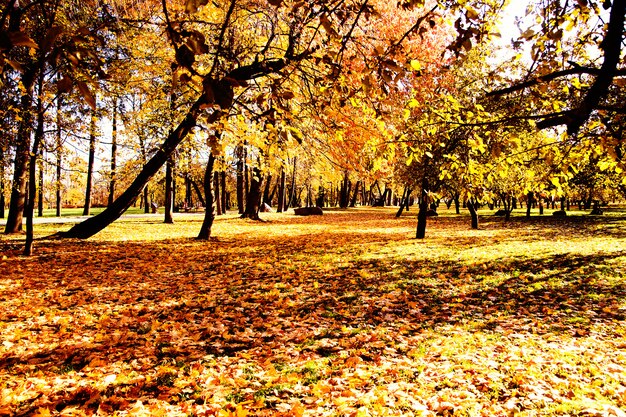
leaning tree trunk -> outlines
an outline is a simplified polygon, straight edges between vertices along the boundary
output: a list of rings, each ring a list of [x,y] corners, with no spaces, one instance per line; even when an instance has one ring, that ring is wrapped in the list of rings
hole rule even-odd
[[[93,109],[91,115],[90,133],[89,150],[88,162],[87,181],[85,192],[85,199],[83,211],[83,215],[86,216],[90,214],[91,202],[92,187],[93,179],[93,174],[95,159],[96,130],[96,111],[97,110]]]
[[[88,238],[102,230],[118,218],[132,205],[148,182],[160,169],[181,142],[196,125],[196,121],[201,113],[203,108],[208,102],[207,95],[203,94],[192,106],[185,117],[173,132],[171,132],[155,154],[143,167],[141,171],[127,189],[112,204],[99,214],[88,219],[72,227],[69,231],[60,233],[61,237],[82,238]],[[222,87],[231,88],[224,93],[223,100],[219,103],[222,109],[228,109],[232,101],[232,87]],[[213,112],[208,122],[214,122],[221,116],[221,112]]]
[[[410,196],[411,190],[409,187],[405,187],[400,203],[399,208],[396,214],[396,218],[399,218],[402,214],[405,208],[408,207],[408,201]]]
[[[199,233],[197,239],[202,240],[206,240],[210,239],[212,226],[215,218],[213,192],[212,188],[213,174],[213,168],[215,159],[214,155],[210,152],[206,167],[203,181],[205,198],[206,203],[204,220]]]

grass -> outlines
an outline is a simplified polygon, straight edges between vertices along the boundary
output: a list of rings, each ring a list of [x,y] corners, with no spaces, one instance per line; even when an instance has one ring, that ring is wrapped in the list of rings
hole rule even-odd
[[[542,217],[524,218],[522,209],[508,222],[482,213],[480,230],[470,230],[468,217],[441,210],[441,217],[429,220],[426,240],[414,240],[414,211],[396,220],[391,209],[358,208],[345,211],[330,210],[322,217],[299,218],[289,214],[263,214],[264,223],[241,220],[233,213],[216,219],[213,241],[194,241],[203,214],[177,214],[174,225],[161,224],[161,217],[123,218],[89,241],[37,240],[35,257],[21,257],[22,237],[2,237],[0,245],[0,369],[0,414],[31,415],[41,414],[107,415],[332,416],[400,415],[501,416],[623,415],[626,404],[626,212],[610,209],[602,218],[576,214],[564,218]],[[69,226],[55,223],[37,225],[37,235],[42,238]]]

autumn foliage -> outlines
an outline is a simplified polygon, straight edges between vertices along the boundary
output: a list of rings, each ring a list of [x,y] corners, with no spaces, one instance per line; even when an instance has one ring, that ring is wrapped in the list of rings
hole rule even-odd
[[[483,220],[481,230],[468,230],[466,217],[443,213],[432,222],[428,241],[413,240],[413,217],[393,218],[389,209],[360,209],[326,212],[322,217],[298,218],[290,214],[266,214],[267,224],[227,216],[216,219],[211,243],[193,240],[202,215],[180,215],[175,225],[157,225],[150,219],[121,219],[92,241],[53,240],[39,246],[35,256],[22,258],[19,240],[2,240],[0,248],[0,415],[25,416],[78,415],[332,416],[572,415],[621,416],[626,405],[626,296],[624,279],[626,248],[622,239],[626,222],[623,212],[608,212],[605,218],[582,217],[497,220]],[[47,225],[44,233],[53,232],[59,225]]]

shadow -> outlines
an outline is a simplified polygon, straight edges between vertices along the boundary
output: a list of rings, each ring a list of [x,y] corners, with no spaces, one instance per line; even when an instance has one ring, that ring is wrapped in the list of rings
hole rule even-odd
[[[412,228],[391,233],[374,232],[383,227],[397,227],[398,219],[360,213],[339,219],[320,219],[316,222],[329,222],[323,234],[229,236],[207,243],[190,238],[151,242],[118,242],[50,240],[32,258],[13,257],[4,263],[0,297],[0,320],[6,329],[18,328],[29,335],[26,341],[7,339],[10,344],[22,343],[19,351],[8,350],[0,356],[0,369],[17,375],[41,370],[61,375],[71,371],[87,372],[102,363],[129,362],[140,358],[144,366],[202,360],[207,356],[235,356],[264,351],[300,350],[319,357],[332,356],[345,349],[359,349],[364,340],[350,330],[382,328],[388,333],[417,334],[456,325],[467,331],[530,334],[547,333],[585,338],[594,327],[624,322],[625,281],[611,277],[624,277],[625,250],[589,255],[567,253],[536,258],[504,258],[477,264],[446,259],[429,259],[428,252],[415,260],[395,255],[374,258],[361,255],[399,244],[421,248],[421,242],[411,239],[413,223],[404,222]],[[481,245],[491,245],[503,239],[549,239],[555,236],[603,235],[602,223],[614,237],[623,238],[621,219],[514,220],[509,223],[485,222]],[[441,217],[431,223],[440,233],[427,243],[436,247],[476,245],[476,239],[458,236],[466,219]],[[359,225],[358,232],[334,230],[336,225],[346,223]],[[487,231],[505,228],[504,232],[487,238]],[[362,358],[371,361],[378,352],[368,351]],[[158,389],[155,382],[140,388],[146,391]],[[278,222],[267,227],[284,227]],[[299,223],[295,217],[286,224]]]

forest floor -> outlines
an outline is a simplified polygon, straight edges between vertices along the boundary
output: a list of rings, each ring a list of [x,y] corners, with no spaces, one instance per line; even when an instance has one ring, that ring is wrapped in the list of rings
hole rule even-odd
[[[596,218],[587,216],[514,218],[508,223],[483,211],[480,230],[470,230],[468,216],[448,214],[429,220],[426,240],[414,240],[415,211],[397,220],[392,209],[328,210],[323,217],[298,218],[289,214],[264,214],[265,223],[253,222],[228,215],[217,218],[211,242],[195,241],[202,215],[176,217],[174,225],[164,225],[161,218],[124,218],[89,240],[37,240],[33,257],[20,256],[23,237],[0,237],[0,415],[29,416],[67,415],[228,416],[626,416],[626,213],[616,211]],[[51,234],[69,225],[38,225],[37,236]]]

